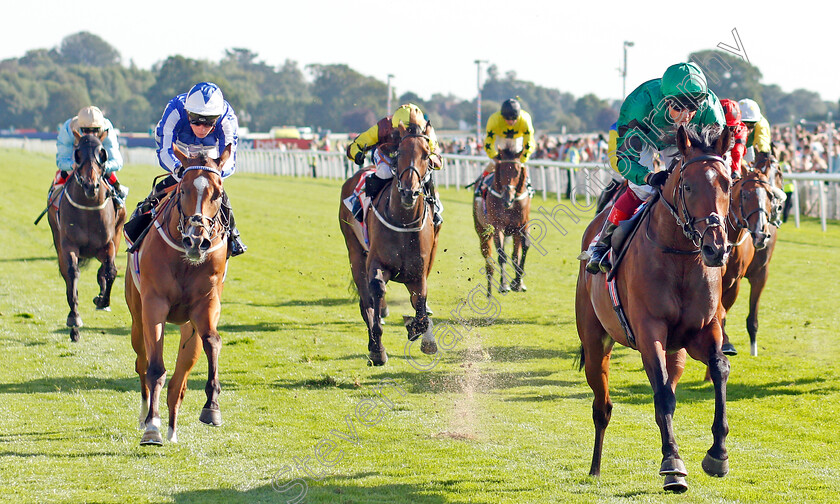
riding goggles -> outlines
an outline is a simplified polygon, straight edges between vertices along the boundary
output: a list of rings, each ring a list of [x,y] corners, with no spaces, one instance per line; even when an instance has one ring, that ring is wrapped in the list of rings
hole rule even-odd
[[[673,98],[668,100],[668,106],[676,112],[680,112],[684,110],[691,112],[695,112],[698,108],[698,102],[691,98],[686,97],[679,99]]]
[[[101,128],[97,127],[83,127],[81,128],[80,129],[82,134],[98,134],[101,132]]]
[[[189,122],[194,125],[209,126],[213,126],[216,122],[220,116],[209,116],[201,115],[190,112],[188,112]]]

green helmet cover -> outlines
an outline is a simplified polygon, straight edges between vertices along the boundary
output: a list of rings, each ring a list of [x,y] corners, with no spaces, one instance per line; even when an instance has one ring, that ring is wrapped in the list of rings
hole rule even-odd
[[[661,91],[663,96],[667,98],[672,97],[681,98],[679,97],[689,96],[694,99],[704,99],[708,94],[707,80],[700,68],[693,63],[678,63],[667,68],[661,80]]]

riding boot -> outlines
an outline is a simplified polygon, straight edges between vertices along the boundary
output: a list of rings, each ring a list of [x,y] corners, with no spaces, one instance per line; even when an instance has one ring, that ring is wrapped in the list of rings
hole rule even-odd
[[[114,190],[112,198],[113,198],[116,208],[121,208],[125,207],[125,200],[130,189],[126,186],[121,185],[119,181],[115,180],[116,181],[111,184]]]
[[[236,227],[232,208],[231,208],[227,193],[223,193],[222,204],[221,209],[223,222],[227,222],[227,230],[229,238],[229,252],[231,258],[242,254],[247,250],[247,247],[241,240],[239,232]]]
[[[618,226],[609,220],[606,220],[602,229],[599,240],[591,247],[589,251],[590,259],[586,266],[586,270],[592,274],[596,274],[600,272],[607,273],[611,270],[612,266],[607,256],[611,246],[611,238],[614,231]]]
[[[389,180],[378,177],[375,173],[368,176],[365,181],[365,192],[372,200],[379,193]]]
[[[124,225],[124,232],[129,239],[134,242],[152,222],[152,217],[151,212],[157,205],[165,194],[166,189],[176,184],[177,180],[170,175],[157,184],[146,198],[138,203],[135,209],[132,213],[129,219]]]
[[[442,215],[443,207],[438,197],[435,185],[434,177],[430,176],[424,187],[424,191],[427,196],[427,201],[433,205],[433,224],[436,228],[441,225],[443,221]]]

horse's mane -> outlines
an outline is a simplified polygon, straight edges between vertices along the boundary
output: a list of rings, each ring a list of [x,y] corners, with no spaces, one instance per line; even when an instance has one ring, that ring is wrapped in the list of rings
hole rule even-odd
[[[714,152],[716,143],[724,131],[722,126],[718,124],[713,124],[701,126],[694,124],[689,124],[683,127],[693,148],[701,150],[701,152],[706,153]],[[676,130],[664,138],[664,142],[668,145],[676,145]]]
[[[511,149],[507,148],[499,149],[499,156],[501,160],[514,160],[518,158],[517,152]]]

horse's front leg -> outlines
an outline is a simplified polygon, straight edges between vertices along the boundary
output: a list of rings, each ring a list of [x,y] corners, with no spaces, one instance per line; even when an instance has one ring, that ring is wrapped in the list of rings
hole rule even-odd
[[[513,265],[515,272],[515,277],[511,285],[511,290],[518,292],[523,292],[527,290],[523,280],[524,274],[525,260],[529,246],[528,237],[519,233],[513,234],[514,241]]]
[[[510,291],[510,287],[507,280],[504,268],[507,261],[507,255],[504,248],[505,236],[503,231],[496,230],[494,237],[494,244],[495,244],[498,256],[498,260],[500,275],[500,281],[498,289],[500,293],[506,293]]]
[[[110,299],[112,287],[117,275],[117,269],[115,261],[115,248],[111,242],[104,252],[100,254],[99,259],[102,264],[97,273],[97,279],[100,289],[100,293],[92,300],[98,310],[110,311]]]
[[[725,476],[728,472],[728,453],[725,443],[729,430],[726,412],[726,387],[730,370],[728,358],[722,353],[722,331],[719,321],[724,309],[720,308],[717,316],[703,331],[696,344],[689,348],[692,357],[702,361],[706,361],[715,390],[715,413],[712,427],[713,443],[703,460],[702,467],[708,475],[720,477]]]
[[[147,298],[142,300],[143,312],[142,316],[144,337],[144,345],[148,363],[146,371],[146,384],[149,388],[149,409],[145,421],[145,431],[141,439],[140,445],[162,445],[162,438],[160,432],[161,421],[159,411],[159,396],[166,378],[166,371],[163,358],[164,329],[165,319],[169,309],[168,305],[161,300],[154,298]]]
[[[387,354],[384,346],[382,343],[382,325],[381,314],[379,308],[384,298],[386,289],[386,285],[390,278],[390,273],[386,270],[376,261],[372,261],[367,270],[370,281],[368,286],[370,295],[368,302],[367,316],[369,321],[369,345],[368,343],[370,361],[373,365],[378,366],[384,365],[387,361]]]
[[[437,347],[432,330],[432,325],[427,308],[427,283],[425,278],[420,281],[405,284],[411,296],[411,300],[412,304],[415,308],[415,316],[407,325],[409,341],[414,341],[422,335],[421,350],[424,354],[432,355],[437,352]]]
[[[759,325],[758,316],[759,303],[760,297],[768,279],[767,265],[763,265],[765,266],[757,273],[748,277],[750,288],[749,311],[746,323],[748,334],[750,339],[751,351],[751,356],[757,356],[757,333]]]
[[[78,249],[66,240],[63,240],[61,246],[63,256],[60,261],[61,273],[64,278],[66,287],[66,297],[70,309],[67,319],[66,324],[70,329],[70,339],[75,342],[79,340],[79,328],[83,326],[82,320],[78,311],[78,283],[80,275],[80,271],[78,261]]]
[[[169,425],[166,438],[171,442],[177,442],[177,417],[187,386],[187,380],[190,372],[199,359],[202,347],[202,340],[191,323],[185,323],[180,328],[180,341],[175,370],[169,382],[167,392],[167,398],[169,413]]]
[[[218,400],[221,389],[218,374],[218,366],[221,347],[221,340],[217,328],[221,310],[219,298],[217,294],[205,304],[192,309],[190,317],[196,330],[202,341],[204,350],[208,360],[208,377],[205,387],[205,391],[207,399],[200,415],[199,420],[207,425],[220,426],[222,422]]]
[[[680,492],[687,490],[687,485],[684,478],[687,474],[685,465],[678,452],[678,448],[673,429],[673,417],[676,405],[676,400],[674,392],[676,381],[669,377],[664,344],[667,329],[659,322],[645,324],[639,326],[641,337],[637,338],[645,370],[653,390],[656,422],[660,430],[662,452],[663,456],[659,473],[665,476],[664,490]]]

